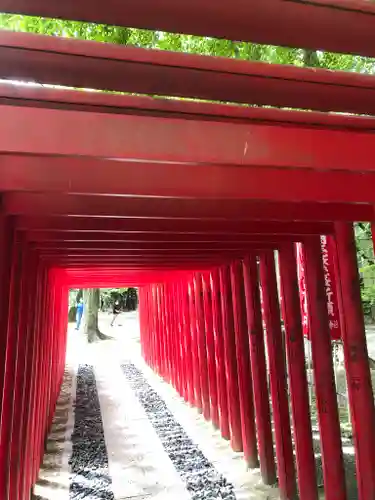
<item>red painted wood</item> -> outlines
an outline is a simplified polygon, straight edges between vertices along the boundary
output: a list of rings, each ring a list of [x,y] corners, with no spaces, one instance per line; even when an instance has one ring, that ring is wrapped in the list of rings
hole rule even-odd
[[[151,238],[153,236],[160,237],[172,235],[178,237],[199,236],[210,237],[214,235],[241,236],[261,234],[284,234],[299,235],[328,234],[333,233],[335,227],[331,223],[270,221],[247,221],[245,225],[242,221],[216,220],[208,219],[194,220],[185,219],[179,220],[154,218],[149,220],[129,217],[125,219],[117,218],[101,218],[93,219],[80,217],[70,218],[52,217],[46,214],[40,217],[21,216],[16,219],[17,227],[28,232],[35,231],[79,231],[83,233],[87,231],[95,231],[111,233],[121,233],[125,236],[138,235],[144,235]]]
[[[193,343],[191,325],[190,299],[189,292],[189,286],[186,280],[182,281],[183,305],[183,327],[184,347],[185,367],[187,379],[186,382],[187,389],[186,390],[186,398],[191,405],[194,405],[195,400],[193,370]]]
[[[199,234],[159,234],[146,233],[130,234],[90,231],[66,231],[62,232],[58,231],[33,231],[25,234],[28,241],[37,243],[46,241],[69,242],[69,244],[76,242],[92,242],[93,244],[105,242],[122,242],[129,245],[129,249],[157,249],[159,246],[164,249],[167,244],[177,248],[185,248],[189,249],[192,245],[202,246],[203,248],[207,245],[214,247],[219,246],[225,248],[238,247],[240,248],[249,244],[265,242],[277,243],[283,241],[293,241],[304,238],[304,235],[288,234],[227,234],[223,233],[215,235]]]
[[[194,288],[195,296],[196,316],[197,332],[198,354],[200,382],[202,401],[202,409],[204,418],[208,421],[211,417],[210,410],[210,397],[208,373],[207,346],[205,323],[205,319],[203,303],[203,297],[202,278],[201,274],[196,274],[194,278]]]
[[[27,322],[29,333],[29,343],[26,354],[27,358],[26,362],[27,366],[26,381],[24,389],[24,400],[23,423],[22,432],[20,438],[22,445],[20,449],[20,466],[18,486],[21,495],[25,495],[30,488],[29,482],[30,458],[29,452],[30,446],[30,436],[32,432],[30,428],[32,411],[32,404],[35,370],[35,359],[37,351],[37,343],[31,334],[34,328],[37,306],[30,301]],[[34,271],[33,281],[30,285],[30,289],[34,297],[38,298],[38,276],[39,266],[34,259],[35,266]]]
[[[219,415],[219,421],[221,434],[224,439],[230,439],[229,413],[227,391],[227,382],[225,360],[223,324],[223,317],[221,303],[221,291],[219,271],[216,269],[211,272],[212,304],[213,328],[215,351],[216,373]]]
[[[281,45],[339,52],[361,54],[367,56],[374,56],[373,7],[371,3],[355,0],[313,0],[307,3],[286,3],[281,0],[267,0],[261,3],[244,3],[239,0],[223,2],[218,10],[216,3],[212,0],[206,3],[203,12],[201,3],[197,0],[176,3],[172,0],[165,1],[161,6],[157,6],[150,0],[145,0],[125,6],[112,0],[108,3],[99,3],[95,9],[90,9],[90,2],[86,0],[78,4],[72,0],[63,3],[38,0],[31,3],[26,0],[1,0],[0,7],[2,11],[55,18],[72,19],[105,24],[181,33],[255,42],[264,44]],[[348,39],[347,33],[352,32],[352,36]]]
[[[356,463],[358,494],[360,500],[375,498],[375,455],[374,451],[375,435],[375,416],[373,395],[362,307],[358,272],[355,240],[352,225],[337,223],[336,229],[337,255],[340,275],[339,286],[341,282],[342,294],[342,303],[345,321],[345,327],[343,331],[343,338],[345,365],[348,381],[348,388],[353,435],[356,451]]]
[[[136,196],[169,196],[207,198],[228,198],[278,201],[365,202],[375,201],[373,192],[370,188],[375,176],[373,172],[324,171],[271,168],[264,166],[260,168],[242,169],[231,166],[209,165],[186,165],[169,163],[163,164],[124,162],[100,159],[28,156],[6,156],[0,160],[0,187],[2,191],[18,191],[63,193],[108,194],[115,193]],[[310,190],[301,189],[307,182]]]
[[[193,385],[194,389],[194,404],[197,408],[199,412],[203,412],[203,407],[202,392],[200,374],[199,358],[198,341],[197,316],[195,292],[194,287],[194,283],[192,279],[188,284],[189,307],[190,313],[191,344],[192,357],[191,362],[192,360]]]
[[[203,299],[205,326],[206,337],[207,359],[207,369],[209,390],[210,402],[210,414],[212,422],[215,428],[220,428],[219,417],[218,397],[217,386],[216,357],[215,348],[214,328],[213,323],[213,314],[212,293],[211,282],[209,273],[204,273],[202,276]]]
[[[12,266],[12,259],[14,247],[14,225],[12,219],[1,214],[0,219],[0,271],[1,275],[0,284],[0,327],[1,343],[4,347],[0,352],[0,408],[2,408],[4,397],[4,391],[6,364],[6,347],[8,343],[8,325],[10,306],[10,292],[12,276],[11,274]],[[2,489],[4,485],[0,483]]]
[[[24,254],[22,258],[22,284],[20,292],[20,299],[18,319],[18,342],[14,396],[14,401],[11,420],[11,434],[12,438],[10,443],[8,467],[8,484],[9,498],[17,500],[23,495],[19,490],[19,486],[22,463],[21,455],[23,451],[24,444],[22,440],[23,426],[23,420],[25,396],[25,389],[27,386],[27,376],[31,376],[28,363],[28,349],[32,351],[31,332],[28,324],[30,303],[35,290],[35,261],[31,259],[26,246],[24,246]]]
[[[5,193],[4,198],[4,206],[7,212],[14,215],[43,216],[47,213],[51,216],[58,215],[91,216],[132,218],[137,217],[150,219],[155,218],[180,219],[235,219],[243,221],[261,220],[286,221],[336,221],[371,220],[372,214],[372,205],[329,203],[306,203],[254,202],[250,200],[182,200],[158,199],[102,197],[37,193]]]
[[[279,490],[282,500],[292,500],[297,498],[296,479],[289,413],[289,405],[286,381],[285,350],[280,320],[280,311],[277,284],[274,253],[271,251],[260,256],[260,277],[262,292],[264,320],[266,332],[267,347],[270,383],[276,446],[276,458]]]
[[[334,378],[331,342],[328,321],[328,315],[324,282],[324,277],[320,241],[319,237],[312,237],[310,241],[305,243],[305,267],[307,298],[310,325],[314,376],[322,455],[322,459],[325,495],[327,500],[347,499],[340,430],[335,382]]]
[[[0,448],[0,487],[1,495],[7,500],[9,496],[8,469],[12,437],[12,421],[13,409],[15,402],[16,376],[18,348],[19,341],[18,320],[18,309],[20,304],[21,284],[22,279],[21,274],[21,243],[16,237],[12,251],[11,272],[11,278],[8,292],[10,296],[9,301],[9,309],[7,321],[7,343],[5,347],[6,351],[2,407],[1,409]]]
[[[293,243],[281,247],[279,251],[279,261],[281,282],[282,308],[285,331],[285,345],[287,353],[287,357],[291,406],[293,422],[293,430],[296,453],[296,463],[299,494],[301,498],[308,500],[318,500],[318,494],[315,461],[313,446],[308,393],[302,324],[295,253]]]
[[[209,120],[249,123],[276,124],[283,124],[287,126],[295,124],[304,127],[318,126],[325,129],[348,130],[374,130],[375,120],[369,116],[359,116],[339,114],[325,114],[320,112],[287,110],[272,108],[237,106],[230,104],[224,104],[187,100],[152,98],[148,96],[134,96],[106,93],[84,93],[80,91],[27,86],[21,87],[0,83],[0,104],[23,106],[30,106],[40,108],[101,112],[116,114],[145,115],[157,117],[170,117],[190,119],[198,118]],[[346,77],[352,77],[361,78],[360,74],[346,73]],[[76,159],[72,159],[73,165]],[[296,67],[292,69],[299,71]],[[276,68],[275,64],[271,68]]]
[[[229,266],[221,267],[219,272],[220,280],[221,305],[222,311],[222,324],[224,344],[224,351],[225,369],[227,381],[227,398],[231,445],[234,451],[243,451],[241,420],[241,416],[239,398],[239,386],[237,374],[238,369],[236,355],[234,319],[231,284],[230,279],[230,270]]]
[[[238,373],[239,399],[242,430],[242,437],[244,457],[249,467],[254,468],[259,466],[258,457],[253,395],[252,378],[250,363],[250,352],[248,331],[246,319],[246,304],[242,264],[240,261],[236,261],[231,264],[231,282],[233,298],[235,341]]]
[[[264,337],[262,322],[259,288],[257,262],[256,257],[246,258],[243,264],[244,278],[246,301],[246,309],[249,338],[251,367],[253,382],[254,401],[258,439],[258,448],[262,478],[265,484],[274,484],[276,481],[276,474],[273,449],[273,443],[270,416],[269,395],[267,383],[267,373],[265,356]]]
[[[71,87],[107,89],[133,93],[199,98],[204,100],[233,102],[324,111],[343,111],[361,114],[374,114],[373,102],[374,92],[370,76],[348,72],[331,71],[246,61],[237,59],[221,58],[163,51],[151,51],[136,47],[22,33],[0,32],[0,56],[3,62],[2,68],[3,76]]]
[[[157,118],[158,126],[154,127],[156,118],[141,116],[125,116],[32,108],[20,108],[16,106],[0,106],[3,119],[0,125],[0,152],[13,154],[79,156],[160,162],[191,163],[265,167],[315,168],[329,170],[344,170],[373,171],[373,165],[369,159],[372,143],[372,134],[367,132],[350,132],[290,127],[256,125],[163,118]],[[31,136],[27,133],[36,123],[41,123],[46,133],[41,136]],[[70,134],[63,143],[60,138],[68,129]],[[142,137],[152,138],[145,149]],[[310,154],[312,141],[317,146],[314,155]],[[107,130],[115,130],[116,134],[108,135]],[[124,135],[129,140],[123,141]],[[18,130],[17,136],[12,132]]]

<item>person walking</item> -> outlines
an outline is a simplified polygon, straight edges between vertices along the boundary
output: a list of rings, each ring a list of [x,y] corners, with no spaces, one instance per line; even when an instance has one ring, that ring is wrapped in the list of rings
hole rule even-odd
[[[113,317],[110,326],[113,327],[116,319],[117,318],[121,311],[121,306],[119,301],[117,299],[114,303],[113,308]]]
[[[83,314],[84,307],[83,300],[82,297],[77,304],[76,321],[76,328],[74,328],[78,331],[80,328],[81,323]]]

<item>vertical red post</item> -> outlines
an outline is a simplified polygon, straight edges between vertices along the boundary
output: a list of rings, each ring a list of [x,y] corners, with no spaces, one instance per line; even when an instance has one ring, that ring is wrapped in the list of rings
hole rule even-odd
[[[219,271],[215,269],[211,273],[212,305],[213,327],[215,350],[216,373],[219,415],[219,421],[221,434],[224,439],[230,439],[229,415],[228,410],[227,385],[227,379],[226,377],[223,332],[223,321],[221,305],[221,301],[220,282]]]
[[[7,345],[8,345],[8,322],[9,316],[11,295],[12,269],[13,250],[15,237],[14,232],[14,224],[12,218],[0,214],[0,302],[0,340],[3,347],[0,351],[0,410],[3,404]],[[0,494],[2,493],[4,485],[0,482]]]
[[[215,427],[219,429],[219,411],[218,404],[217,383],[216,364],[213,321],[212,298],[211,282],[209,273],[205,273],[202,277],[203,281],[203,288],[204,310],[207,351],[207,359],[208,377],[210,400],[210,410],[212,422]]]
[[[348,384],[349,399],[354,442],[356,453],[356,462],[357,480],[359,500],[375,499],[375,420],[374,401],[366,340],[364,320],[361,302],[360,287],[357,263],[356,248],[352,223],[335,223],[335,230],[339,271],[338,273],[341,278],[342,296],[344,313],[341,317],[346,321],[343,330],[343,342],[345,362]]]
[[[186,396],[186,385],[185,354],[184,350],[183,327],[183,320],[182,301],[181,284],[179,281],[175,283],[175,298],[176,316],[178,337],[177,338],[177,346],[179,361],[179,386],[180,394],[185,400]]]
[[[206,340],[205,321],[203,303],[202,276],[196,273],[194,281],[195,297],[197,324],[197,334],[198,352],[199,364],[200,380],[202,400],[202,405],[203,415],[206,420],[210,420],[210,400],[208,376],[207,351]]]
[[[294,437],[296,452],[296,460],[299,494],[301,499],[312,500],[317,500],[318,496],[315,461],[313,445],[305,361],[303,333],[296,262],[293,243],[288,243],[279,248],[279,259],[281,283],[281,292],[283,304],[283,315],[285,330],[285,340],[287,355],[289,383],[292,411]]]
[[[270,384],[274,423],[279,489],[282,500],[293,500],[297,497],[296,480],[289,413],[289,405],[286,382],[286,372],[283,340],[280,319],[280,313],[274,255],[273,251],[263,253],[260,257],[260,273],[263,302],[264,319],[265,323],[270,377]]]
[[[190,301],[188,284],[185,279],[182,284],[183,308],[183,331],[184,351],[185,361],[186,383],[186,398],[191,405],[195,405],[194,379],[193,374],[193,364],[192,341],[191,325],[190,310]]]
[[[14,404],[18,347],[18,308],[20,303],[21,287],[22,280],[21,273],[21,260],[22,256],[21,247],[23,246],[16,235],[12,255],[11,286],[9,292],[10,296],[7,328],[8,332],[7,337],[5,367],[3,396],[1,418],[0,461],[1,493],[4,498],[8,498],[9,493],[8,472],[9,459],[12,436],[12,416]]]
[[[260,297],[258,275],[257,262],[256,258],[252,256],[245,259],[243,263],[246,301],[247,321],[249,333],[250,354],[251,366],[253,381],[254,401],[258,436],[258,447],[262,477],[265,484],[274,484],[276,481],[276,474],[274,458],[272,433],[269,402],[269,395],[267,383],[267,375],[264,340],[264,336],[261,313]]]
[[[224,345],[224,353],[227,381],[227,394],[231,440],[231,445],[234,451],[243,451],[242,436],[238,381],[234,326],[232,295],[230,279],[230,270],[229,266],[225,266],[220,269],[221,302],[222,306],[223,329]]]
[[[29,316],[30,300],[35,290],[35,260],[30,258],[30,254],[25,247],[23,258],[22,274],[23,284],[20,295],[20,305],[18,313],[18,334],[19,338],[18,347],[16,368],[14,398],[14,404],[12,409],[11,424],[11,434],[12,438],[9,451],[8,465],[8,475],[9,499],[18,499],[20,495],[19,488],[19,476],[22,465],[22,457],[24,443],[22,442],[24,403],[25,395],[25,388],[27,384],[27,374],[30,378],[30,366],[28,363],[28,351],[32,349],[32,341],[30,329],[28,322]]]
[[[194,284],[192,279],[189,283],[188,288],[190,311],[191,335],[192,362],[193,374],[194,396],[194,404],[201,413],[203,409],[202,396],[200,377],[199,357],[198,344],[197,335],[198,337],[197,328],[196,308],[195,301],[195,297]]]
[[[246,316],[246,304],[242,264],[241,262],[236,261],[231,264],[231,278],[233,298],[234,316],[235,339],[238,373],[239,397],[241,417],[243,449],[246,462],[250,468],[254,468],[259,465],[258,458],[253,397],[252,378],[250,363],[250,355],[249,340]]]
[[[304,242],[306,265],[305,263],[307,299],[310,327],[316,396],[319,424],[322,453],[323,472],[326,500],[346,500],[345,475],[344,471],[340,429],[333,366],[331,343],[324,279],[324,273],[322,261],[320,237],[311,237]]]

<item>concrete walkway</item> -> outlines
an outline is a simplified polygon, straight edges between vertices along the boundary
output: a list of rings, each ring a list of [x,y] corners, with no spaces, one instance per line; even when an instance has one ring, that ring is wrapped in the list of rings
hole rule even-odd
[[[102,314],[100,318],[101,330],[114,339],[88,346],[84,337],[70,326],[65,379],[39,480],[35,488],[35,498],[46,500],[96,500],[103,499],[196,500],[200,499],[275,500],[279,498],[278,490],[262,485],[259,470],[247,471],[241,453],[234,453],[213,427],[179,397],[172,387],[165,383],[146,366],[140,355],[138,318],[134,312],[119,316],[116,327],[110,328],[110,315]],[[99,439],[103,429],[104,439]]]

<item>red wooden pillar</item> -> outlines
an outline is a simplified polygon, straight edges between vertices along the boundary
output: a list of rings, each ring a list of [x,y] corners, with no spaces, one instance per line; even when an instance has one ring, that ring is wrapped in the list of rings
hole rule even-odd
[[[36,410],[37,390],[39,363],[38,363],[41,346],[40,337],[40,333],[37,328],[40,309],[41,279],[41,267],[39,263],[37,270],[36,288],[35,291],[34,312],[31,325],[33,336],[33,351],[30,355],[32,366],[32,372],[30,384],[28,403],[26,418],[25,458],[25,469],[22,488],[27,492],[30,488],[32,481],[32,477],[34,462],[34,454],[35,424]]]
[[[203,409],[202,396],[199,367],[199,356],[197,335],[197,320],[196,316],[195,295],[194,284],[192,279],[188,285],[189,302],[191,335],[192,366],[193,377],[194,393],[194,404],[201,413]]]
[[[326,500],[346,500],[345,472],[344,472],[340,428],[337,404],[337,399],[334,376],[331,343],[324,279],[320,241],[320,237],[311,237],[304,243],[306,264],[305,265],[307,298],[312,348],[313,365],[322,453],[323,472]]]
[[[36,327],[38,333],[40,348],[38,352],[36,382],[34,418],[33,426],[34,430],[33,437],[33,441],[31,445],[31,452],[33,455],[33,464],[31,480],[35,482],[37,478],[41,455],[40,444],[40,437],[42,432],[45,385],[44,381],[45,373],[45,349],[46,341],[44,324],[45,326],[45,315],[46,297],[48,289],[47,286],[47,273],[43,265],[41,272],[40,281],[39,310]]]
[[[231,263],[231,278],[233,298],[235,335],[235,339],[238,373],[239,396],[242,430],[242,436],[244,457],[249,467],[254,468],[259,465],[258,459],[253,398],[252,377],[250,365],[250,355],[249,340],[246,316],[246,304],[242,263],[238,261]]]
[[[173,352],[172,365],[174,380],[174,384],[177,391],[181,394],[181,387],[180,383],[181,379],[180,370],[180,361],[179,338],[178,324],[177,299],[177,293],[175,283],[170,283],[170,302],[172,325],[172,346]]]
[[[178,308],[179,320],[180,337],[181,367],[181,381],[182,397],[186,400],[184,401],[189,401],[188,392],[188,384],[187,361],[186,351],[185,326],[185,304],[184,287],[182,281],[178,281],[177,285],[178,293],[178,300],[179,304]]]
[[[210,400],[210,412],[213,425],[217,428],[219,428],[219,411],[218,404],[217,381],[214,334],[213,321],[212,296],[212,293],[210,277],[209,273],[205,273],[202,277],[203,283],[204,314],[205,320],[206,341],[207,349],[207,367],[209,388]]]
[[[260,257],[260,272],[263,302],[264,318],[265,323],[270,377],[270,384],[274,423],[279,489],[282,500],[291,500],[297,497],[296,480],[289,413],[289,405],[286,382],[286,373],[284,349],[280,320],[280,313],[274,255],[273,251],[263,253]]]
[[[230,269],[228,265],[220,269],[220,277],[221,297],[223,326],[224,348],[224,354],[227,382],[227,393],[228,407],[231,441],[231,445],[234,451],[243,451],[241,422],[238,381],[237,372],[238,368],[237,366],[235,340],[233,310],[232,293],[230,279]]]
[[[341,317],[346,321],[343,330],[343,342],[345,362],[348,384],[349,399],[354,442],[356,453],[356,462],[357,480],[359,500],[375,499],[375,418],[374,403],[365,332],[364,320],[361,302],[360,288],[357,264],[355,240],[351,223],[336,223],[335,228],[339,274],[341,279],[342,297],[344,313]]]
[[[205,320],[203,302],[202,278],[201,274],[196,274],[194,280],[195,297],[197,324],[197,331],[198,353],[199,365],[200,381],[202,400],[202,405],[203,415],[206,420],[210,420],[210,399],[208,375],[207,349],[206,344],[206,339]]]
[[[11,432],[12,437],[8,462],[9,466],[8,474],[9,498],[16,500],[23,495],[20,489],[21,477],[23,465],[24,442],[23,438],[24,432],[24,414],[26,410],[26,401],[27,395],[26,390],[30,389],[28,381],[31,376],[31,367],[29,353],[33,351],[31,331],[29,320],[29,313],[31,306],[33,306],[31,299],[35,292],[36,264],[35,259],[25,248],[22,270],[22,275],[23,284],[20,296],[20,305],[18,313],[18,334],[19,338],[18,347],[14,397],[14,403],[12,411],[11,422],[12,429]]]
[[[181,289],[180,282],[176,282],[174,285],[174,303],[175,307],[176,327],[176,345],[178,360],[178,365],[179,393],[184,399],[186,395],[186,381],[185,364],[183,344],[183,323],[182,316],[181,293]]]
[[[257,262],[255,257],[249,257],[245,259],[243,264],[246,300],[247,320],[249,333],[250,355],[253,383],[254,399],[258,437],[258,446],[262,478],[265,484],[274,484],[276,481],[276,474],[274,458],[272,434],[270,415],[269,396],[267,382],[267,376],[264,341],[264,335],[262,321],[259,288]]]
[[[301,314],[298,281],[294,248],[294,243],[282,245],[279,251],[279,257],[284,324],[285,328],[285,340],[287,355],[290,394],[292,410],[294,438],[296,451],[296,460],[299,494],[301,499],[312,500],[317,500],[318,496],[315,461],[313,448],[312,433],[305,362],[304,345]]]
[[[173,354],[172,347],[172,325],[171,320],[170,297],[170,293],[168,285],[163,284],[164,304],[163,308],[166,327],[165,330],[166,336],[164,342],[165,351],[166,355],[166,368],[167,372],[166,377],[167,382],[173,384],[172,369],[173,371],[172,362],[172,358]]]
[[[10,305],[11,293],[10,295],[12,275],[12,264],[14,241],[14,224],[11,218],[1,214],[0,217],[0,340],[3,347],[0,351],[0,410],[2,407],[4,392],[5,368],[6,364],[6,349],[8,341],[8,324]],[[2,486],[0,482],[0,494]]]
[[[11,285],[9,293],[10,294],[8,318],[7,329],[7,343],[4,347],[6,351],[4,382],[1,419],[0,460],[0,491],[3,498],[7,499],[9,494],[8,471],[11,441],[12,439],[12,417],[15,393],[16,375],[18,347],[18,310],[20,302],[21,288],[22,278],[21,274],[22,268],[22,244],[16,235],[12,254]]]
[[[186,280],[184,280],[181,285],[183,298],[183,332],[184,350],[185,362],[186,384],[186,399],[191,405],[195,405],[194,379],[193,374],[193,364],[192,341],[191,327],[190,308],[190,302],[188,284]]]
[[[167,336],[167,326],[165,320],[165,289],[160,285],[152,285],[152,313],[153,335],[155,339],[155,353],[158,372],[159,375],[165,378],[167,377],[168,369],[167,348],[167,344],[166,340]]]
[[[212,270],[211,275],[212,303],[213,327],[215,350],[216,371],[217,387],[220,429],[222,437],[226,439],[230,438],[229,416],[227,392],[227,382],[225,366],[223,322],[221,303],[220,279],[218,270]]]

